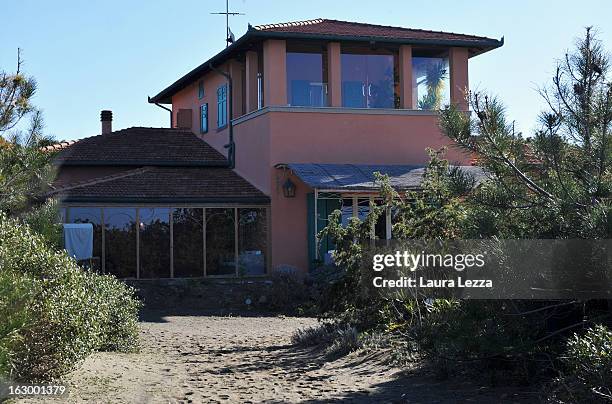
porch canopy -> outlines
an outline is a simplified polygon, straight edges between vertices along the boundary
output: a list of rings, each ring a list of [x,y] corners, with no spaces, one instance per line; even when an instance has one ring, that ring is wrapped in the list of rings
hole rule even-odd
[[[420,189],[425,170],[425,166],[411,165],[376,165],[344,164],[298,163],[278,164],[276,168],[287,168],[302,181],[314,190],[324,192],[351,193],[370,193],[379,191],[380,187],[375,181],[374,173],[378,172],[389,176],[390,185],[397,190],[416,190]],[[485,179],[485,174],[481,167],[473,166],[460,166],[461,170],[473,176],[477,183]]]

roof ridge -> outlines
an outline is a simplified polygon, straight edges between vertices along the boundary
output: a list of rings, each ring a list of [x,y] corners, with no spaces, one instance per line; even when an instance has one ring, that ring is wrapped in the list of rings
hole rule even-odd
[[[51,194],[60,193],[58,192],[79,188],[90,185],[93,185],[131,176],[143,173],[151,170],[155,167],[147,166],[145,167],[140,167],[135,169],[122,172],[117,174],[113,174],[92,179],[84,181],[78,182],[73,183],[61,188],[58,188],[49,193]]]
[[[120,135],[126,132],[134,129],[157,130],[170,131],[182,133],[187,133],[192,134],[197,137],[193,132],[187,129],[179,128],[151,127],[139,126],[133,126],[129,127],[116,130],[111,132],[107,134],[100,134],[82,137],[83,138],[61,141],[51,145],[41,147],[42,152],[60,151],[81,141],[94,138],[103,136],[116,135]]]
[[[292,21],[281,23],[277,23],[257,25],[252,28],[259,30],[264,30],[272,28],[294,27],[296,26],[315,25],[326,20],[321,18],[314,19],[297,21]]]

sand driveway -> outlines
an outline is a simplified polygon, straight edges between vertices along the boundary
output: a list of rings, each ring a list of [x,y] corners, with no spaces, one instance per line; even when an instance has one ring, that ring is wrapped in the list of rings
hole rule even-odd
[[[184,403],[221,402],[301,402],[320,403],[340,400],[354,402],[458,402],[497,402],[507,397],[509,402],[524,401],[510,393],[479,388],[461,383],[437,382],[430,377],[419,376],[399,377],[399,371],[380,364],[378,358],[355,354],[328,363],[318,350],[293,347],[290,341],[292,333],[298,328],[316,324],[316,319],[269,316],[173,315],[150,313],[141,321],[142,352],[134,354],[98,353],[88,358],[82,367],[67,377],[70,395],[57,402],[155,403],[180,402]]]

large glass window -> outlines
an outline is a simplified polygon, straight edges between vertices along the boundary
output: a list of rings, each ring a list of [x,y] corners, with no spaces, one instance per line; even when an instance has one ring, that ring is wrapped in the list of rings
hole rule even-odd
[[[105,271],[120,278],[135,278],[137,274],[136,269],[136,208],[104,208],[105,260]]]
[[[324,55],[321,53],[309,53],[287,52],[286,57],[287,85],[287,98],[289,105],[296,106],[301,106],[322,107],[327,105],[327,87],[326,78],[324,72]]]
[[[206,271],[207,275],[236,275],[235,248],[235,233],[234,208],[206,208]]]
[[[203,253],[203,208],[177,208],[173,210],[173,245],[174,277],[199,277],[203,276]]]
[[[240,275],[263,275],[266,271],[267,226],[266,209],[260,208],[238,208],[239,218],[239,255],[238,270]]]
[[[417,109],[426,110],[437,110],[450,103],[449,67],[448,58],[444,57],[413,57],[412,62],[413,78],[413,103]]]
[[[170,277],[170,208],[141,208],[139,211],[139,226],[140,278],[161,278]]]
[[[100,208],[84,207],[73,207],[69,208],[70,212],[70,223],[91,223],[93,226],[93,256],[91,261],[92,269],[101,273],[102,265],[102,218],[101,216],[102,212]]]
[[[366,54],[354,54],[342,53],[341,58],[342,90],[342,102],[344,107],[361,108],[395,108],[396,102],[395,88],[397,79],[395,73],[394,55]]]

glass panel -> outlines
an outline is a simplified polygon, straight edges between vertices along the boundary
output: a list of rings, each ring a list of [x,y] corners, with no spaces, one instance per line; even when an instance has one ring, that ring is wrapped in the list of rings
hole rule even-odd
[[[359,108],[366,108],[366,96],[367,68],[366,55],[346,54],[341,54],[341,61],[342,89],[342,102],[344,107]]]
[[[367,108],[394,108],[395,103],[394,84],[395,80],[394,75],[394,61],[392,55],[367,55],[367,84],[366,88],[367,98]]]
[[[120,278],[136,278],[136,208],[104,208],[104,214],[105,236],[105,271]]]
[[[412,61],[413,73],[413,102],[417,109],[428,110],[435,110],[449,104],[450,100],[449,67],[447,58],[417,57],[413,57]]]
[[[351,198],[344,198],[346,199],[342,199],[341,211],[342,215],[342,226],[345,227],[348,225],[350,219],[353,215],[353,199]]]
[[[304,53],[288,52],[286,58],[287,80],[287,99],[290,106],[304,106],[321,107],[327,105],[326,97],[327,91],[327,85],[323,76],[323,55],[320,53]]]
[[[101,273],[102,263],[102,231],[101,208],[79,207],[72,207],[70,210],[70,223],[91,223],[93,226],[93,255],[91,263],[92,265],[92,269]]]
[[[208,103],[201,105],[200,110],[200,132],[203,133],[207,133],[208,131]]]
[[[199,208],[177,208],[173,210],[173,235],[174,277],[203,277],[203,209]]]
[[[342,92],[343,106],[347,107],[366,108],[395,108],[395,85],[396,79],[394,71],[394,55],[380,55],[342,54],[341,68],[342,72]]]
[[[206,267],[207,275],[236,275],[235,254],[235,235],[234,208],[206,208]]]
[[[239,216],[239,261],[238,266],[239,274],[244,275],[262,275],[266,273],[267,222],[266,213],[266,209],[256,208],[238,208]]]
[[[379,216],[375,225],[375,235],[377,239],[384,240],[387,238],[386,235],[386,220],[387,216],[385,212],[383,211]],[[380,200],[376,200],[375,202],[378,207],[384,203]]]
[[[368,214],[370,209],[369,208],[369,203],[370,203],[369,199],[358,199],[358,218],[362,221],[364,221]]]
[[[139,211],[140,242],[139,246],[140,256],[140,278],[165,278],[170,277],[170,225],[169,220],[170,208],[141,208]]]
[[[67,219],[66,210],[68,209],[64,208],[59,208],[58,211],[58,218],[57,216],[58,223],[66,223],[66,217]]]

